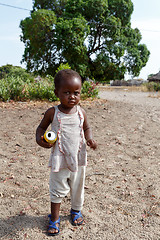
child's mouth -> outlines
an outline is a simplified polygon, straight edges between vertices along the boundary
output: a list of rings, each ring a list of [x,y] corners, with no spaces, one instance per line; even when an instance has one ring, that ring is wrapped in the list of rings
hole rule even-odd
[[[75,101],[69,101],[69,104],[75,104]]]

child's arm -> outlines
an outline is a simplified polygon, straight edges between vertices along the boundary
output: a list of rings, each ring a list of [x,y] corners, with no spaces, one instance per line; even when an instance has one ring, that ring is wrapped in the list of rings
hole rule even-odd
[[[50,108],[49,108],[44,115],[44,116],[39,125],[37,128],[36,133],[36,142],[41,146],[45,148],[50,148],[54,145],[52,144],[51,144],[45,141],[43,136],[48,127],[51,123],[53,120],[54,115],[55,111],[54,107]]]
[[[83,127],[85,137],[87,144],[89,147],[94,149],[94,151],[97,147],[97,144],[94,140],[93,138],[91,129],[87,120],[87,116],[85,111],[83,111],[85,110],[81,108],[84,118],[84,122]]]

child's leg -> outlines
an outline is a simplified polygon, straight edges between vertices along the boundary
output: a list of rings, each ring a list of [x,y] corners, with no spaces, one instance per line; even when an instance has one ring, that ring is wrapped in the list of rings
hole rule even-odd
[[[48,235],[53,236],[59,234],[60,219],[59,216],[60,205],[62,204],[58,203],[52,203],[51,201],[51,215],[49,215],[50,220],[49,223],[48,231]]]
[[[65,169],[63,169],[58,172],[52,172],[51,170],[50,176],[49,187],[50,191],[51,207],[51,214],[50,219],[53,223],[59,219],[59,214],[61,202],[62,200],[67,194],[70,190],[67,179],[68,179],[69,175],[69,171]],[[49,227],[48,232],[50,235],[56,233],[58,233],[58,230],[53,227]],[[59,227],[59,223],[56,223],[56,226]]]
[[[77,172],[71,173],[70,181],[69,182],[71,190],[71,207],[74,212],[78,212],[82,210],[83,205],[84,201],[84,193],[85,175],[85,169],[87,169],[83,166],[80,166]],[[82,223],[83,219],[84,218],[80,217],[76,220],[75,219],[75,224],[78,223]],[[75,216],[74,214],[70,214],[72,215],[72,220],[73,220]]]
[[[51,219],[53,222],[59,219],[59,215],[60,207],[61,203],[55,203],[51,202]]]
[[[51,204],[51,208],[56,208],[57,210],[57,203],[61,203],[62,199],[67,195],[70,190],[70,188],[68,184],[68,179],[70,175],[70,171],[67,169],[63,169],[58,172],[50,172],[50,178],[49,185]]]
[[[59,215],[60,207],[61,203],[52,203],[51,201],[51,215],[50,219],[53,223],[59,219]],[[55,223],[55,225],[58,229],[57,229],[54,227],[49,227],[48,232],[49,235],[55,235],[59,233],[59,229],[58,231],[59,227],[59,223]]]

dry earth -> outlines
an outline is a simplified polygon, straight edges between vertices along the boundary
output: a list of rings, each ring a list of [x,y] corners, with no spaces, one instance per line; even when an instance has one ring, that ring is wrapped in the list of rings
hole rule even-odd
[[[83,213],[86,221],[86,225],[82,227],[73,227],[70,222],[70,196],[66,197],[63,202],[60,214],[61,220],[60,235],[53,239],[102,240],[160,240],[160,133],[159,129],[160,123],[160,99],[149,97],[149,93],[136,92],[131,92],[119,90],[99,92],[101,99],[93,102],[82,102],[81,104],[88,113],[88,117],[93,129],[94,136],[99,145],[98,149],[95,151],[88,149],[88,164],[86,177],[85,198]],[[48,220],[47,216],[50,210],[50,205],[48,189],[48,183],[49,171],[47,166],[50,150],[43,149],[36,144],[35,139],[35,131],[45,110],[53,104],[49,103],[31,102],[29,103],[0,103],[0,157],[1,161],[0,176],[0,239],[10,240],[15,239],[43,240],[53,238],[46,235]]]

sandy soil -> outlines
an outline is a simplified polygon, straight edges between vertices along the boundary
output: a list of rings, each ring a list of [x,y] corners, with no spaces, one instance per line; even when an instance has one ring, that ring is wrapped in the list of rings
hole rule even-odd
[[[85,202],[83,212],[86,221],[86,225],[82,227],[73,227],[70,222],[70,196],[66,197],[63,201],[60,214],[61,220],[60,235],[53,239],[79,239],[95,240],[100,239],[105,240],[160,240],[160,133],[159,129],[160,123],[160,99],[148,97],[148,93],[120,91],[114,91],[107,91],[100,92],[100,97],[108,100],[99,100],[92,102],[81,103],[87,112],[89,120],[92,126],[95,138],[99,144],[98,150],[94,151],[88,149],[88,164],[86,177],[85,196]],[[0,103],[0,157],[1,161],[0,174],[0,239],[4,239],[8,240],[15,239],[43,240],[53,238],[46,235],[48,220],[47,216],[50,212],[50,205],[48,189],[48,185],[49,169],[47,168],[50,151],[42,148],[35,143],[35,130],[41,119],[45,110],[53,104],[49,103],[16,103]]]

